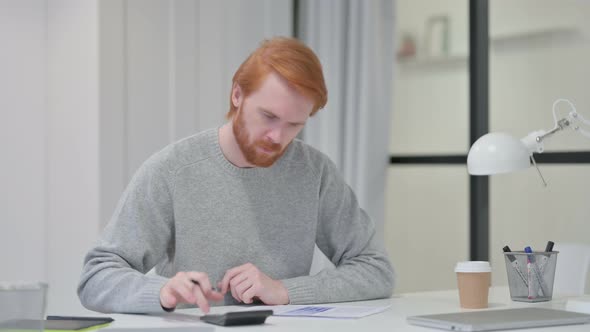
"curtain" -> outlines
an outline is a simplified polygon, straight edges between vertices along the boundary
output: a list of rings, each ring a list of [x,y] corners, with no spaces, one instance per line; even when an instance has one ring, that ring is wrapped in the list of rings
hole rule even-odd
[[[378,234],[383,234],[384,222],[386,174],[388,165],[388,155],[390,115],[392,111],[392,91],[394,52],[394,0],[299,0],[297,27],[297,36],[314,50],[322,63],[328,91],[328,105],[307,122],[302,137],[305,141],[328,155],[336,164],[347,182],[354,190],[360,203],[375,223]]]

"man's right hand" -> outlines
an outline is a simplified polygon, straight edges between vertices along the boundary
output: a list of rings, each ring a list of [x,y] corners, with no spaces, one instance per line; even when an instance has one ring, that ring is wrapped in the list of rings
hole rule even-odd
[[[209,301],[222,301],[223,295],[217,291],[213,290],[207,274],[200,272],[178,272],[175,276],[168,281],[160,291],[160,302],[162,307],[166,309],[174,309],[180,303],[196,304],[204,313],[208,313],[210,308]]]

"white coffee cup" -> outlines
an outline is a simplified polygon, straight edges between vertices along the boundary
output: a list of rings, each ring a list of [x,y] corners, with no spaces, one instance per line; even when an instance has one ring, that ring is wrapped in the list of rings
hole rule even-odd
[[[461,307],[473,309],[484,308],[488,308],[488,296],[491,277],[491,267],[488,261],[466,261],[464,262],[458,262],[455,268],[459,292],[460,303]]]

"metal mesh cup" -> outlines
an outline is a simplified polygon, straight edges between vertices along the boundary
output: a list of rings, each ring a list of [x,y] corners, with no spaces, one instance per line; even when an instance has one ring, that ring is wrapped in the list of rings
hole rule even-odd
[[[18,283],[0,282],[0,332],[27,331],[43,331],[43,320],[45,315],[46,303],[47,284],[43,283]]]
[[[557,255],[558,251],[546,252],[538,252],[528,253],[521,251],[505,252],[504,254],[506,265],[507,275],[511,299],[514,301],[529,302],[535,302],[550,301],[552,298]]]

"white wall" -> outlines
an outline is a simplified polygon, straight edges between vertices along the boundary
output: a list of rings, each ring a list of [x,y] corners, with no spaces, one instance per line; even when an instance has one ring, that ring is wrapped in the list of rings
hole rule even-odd
[[[463,0],[397,0],[396,5],[396,32],[398,45],[406,34],[413,36],[416,44],[416,55],[412,60],[398,60],[394,77],[393,108],[391,123],[391,138],[389,145],[391,153],[407,155],[426,154],[451,154],[464,153],[468,148],[469,81],[468,62],[468,2]],[[430,18],[443,15],[449,17],[449,50],[447,56],[431,56],[427,50],[427,23]]]
[[[0,166],[0,260],[0,280],[24,279],[29,280],[47,280],[45,253],[47,244],[45,233],[47,216],[47,144],[46,111],[47,107],[46,66],[46,22],[47,18],[44,0],[0,1],[0,149],[1,153]]]
[[[47,40],[48,44],[47,63],[47,129],[48,133],[47,148],[48,161],[47,170],[48,185],[47,200],[47,269],[49,286],[49,310],[57,312],[61,308],[77,308],[79,304],[76,293],[81,263],[85,254],[97,235],[99,228],[99,200],[98,157],[99,119],[98,91],[99,76],[98,57],[98,1],[49,0],[47,8]]]
[[[48,314],[82,314],[86,312],[80,305],[75,292],[84,255],[107,221],[127,181],[142,161],[167,143],[205,128],[222,124],[227,107],[231,76],[239,64],[263,37],[291,34],[292,1],[259,0],[246,2],[205,0],[153,1],[1,0],[0,5],[0,136],[0,149],[3,153],[0,165],[0,260],[2,264],[0,280],[42,280],[50,283]]]
[[[4,1],[0,3],[0,42],[3,46],[0,78],[2,119],[0,123],[2,135],[2,181],[0,218],[2,222],[0,249],[2,267],[1,280],[41,280],[49,283],[49,308],[73,308],[78,306],[75,290],[82,258],[91,242],[95,239],[98,229],[97,169],[98,148],[98,67],[96,49],[98,32],[96,2],[48,1],[30,1]]]

